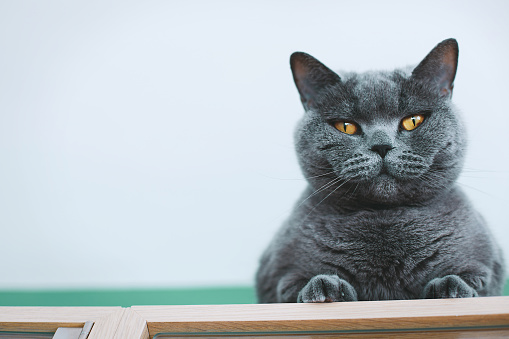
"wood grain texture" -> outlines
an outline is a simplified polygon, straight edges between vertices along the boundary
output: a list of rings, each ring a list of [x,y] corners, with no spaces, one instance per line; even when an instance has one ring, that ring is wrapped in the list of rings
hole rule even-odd
[[[0,307],[0,331],[36,331],[41,332],[45,331],[52,332],[56,331],[60,327],[83,327],[86,321],[91,321],[95,322],[110,314],[116,310],[120,310],[120,307]]]
[[[149,334],[147,325],[146,320],[142,318],[139,314],[134,311],[130,309],[127,309],[124,314],[120,322],[118,329],[114,335],[113,339],[149,339]]]
[[[418,339],[427,338],[456,339],[460,338],[463,339],[474,338],[478,339],[483,338],[507,338],[509,334],[509,330],[472,330],[466,331],[448,330],[438,331],[417,332],[379,333],[359,333],[341,334],[337,333],[333,334],[319,334],[315,333],[309,334],[298,334],[290,335],[286,334],[282,335],[264,335],[263,338],[280,339],[287,337],[306,339],[312,338],[323,339],[339,338],[366,339]],[[163,335],[157,337],[157,339],[166,339],[187,338],[191,337],[196,338],[221,338],[221,336],[216,336],[208,334],[204,334],[203,336],[183,336],[173,335],[169,336]],[[260,338],[262,336],[240,335],[236,336],[228,335],[227,338],[236,339]]]
[[[99,319],[95,322],[93,327],[88,338],[87,339],[107,339],[113,338],[118,330],[122,320],[128,310],[128,309],[119,308],[106,316]]]
[[[138,314],[129,309],[118,307],[0,307],[0,331],[39,332],[55,332],[59,328],[74,328],[83,327],[86,322],[93,322],[93,326],[87,339],[103,339],[107,338],[126,339],[148,339],[148,331],[145,320],[141,318]]]
[[[180,306],[134,306],[130,308],[147,321],[150,336],[164,332],[180,333],[199,332],[242,332],[325,331],[366,331],[390,329],[395,330],[436,329],[456,327],[509,327],[509,297],[488,297],[483,298],[428,300],[384,301],[316,304],[288,304],[240,305]]]
[[[460,334],[464,337],[486,337],[509,336],[509,297],[491,297],[462,299],[361,302],[314,304],[224,305],[172,306],[134,306],[130,308],[110,307],[0,307],[0,331],[55,331],[59,327],[82,327],[86,321],[94,321],[89,339],[148,339],[159,333],[173,333],[177,335],[188,333],[201,334],[208,336],[218,332],[235,333],[263,332],[270,337],[276,337],[279,332],[294,332],[296,337],[307,337],[311,336],[331,337],[331,331],[355,338],[418,338],[424,335],[423,330],[431,331],[424,334],[428,337],[456,337]]]

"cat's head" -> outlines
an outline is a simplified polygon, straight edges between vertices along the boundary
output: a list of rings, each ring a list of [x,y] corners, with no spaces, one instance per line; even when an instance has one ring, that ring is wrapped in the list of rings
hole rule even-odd
[[[453,105],[451,99],[458,58],[458,46],[456,40],[448,39],[439,44],[411,71],[353,73],[338,75],[310,55],[300,52],[293,53],[290,60],[293,76],[306,112],[296,131],[296,145],[299,161],[305,175],[315,190],[322,190],[321,195],[343,204],[350,202],[377,205],[419,204],[451,188],[462,167],[466,139],[463,126]]]

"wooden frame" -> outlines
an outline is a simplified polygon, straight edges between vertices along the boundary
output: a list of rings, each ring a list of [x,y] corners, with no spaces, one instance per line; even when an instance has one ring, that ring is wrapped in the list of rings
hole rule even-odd
[[[464,337],[491,337],[509,336],[509,297],[486,297],[484,298],[359,302],[314,304],[223,305],[173,306],[134,306],[130,308],[110,307],[0,307],[0,331],[53,331],[60,327],[80,327],[87,321],[93,321],[94,325],[88,339],[108,338],[121,339],[140,339],[197,336],[257,336],[261,335],[274,336],[282,335],[309,336],[333,336],[343,335],[356,338],[399,337],[421,337],[425,334],[443,337],[455,337],[460,334]]]
[[[86,322],[92,322],[94,323],[88,339],[93,339],[114,338],[118,328],[127,310],[120,307],[0,307],[0,331],[23,332],[55,332],[58,328],[65,327],[75,328],[84,326]]]
[[[509,297],[491,297],[485,298],[426,300],[386,301],[314,304],[229,305],[197,306],[134,306],[130,309],[146,321],[150,338],[159,333],[185,334],[194,333],[210,334],[214,333],[273,334],[329,334],[359,335],[364,332],[368,337],[389,332],[407,333],[429,331],[449,331],[453,329],[464,332],[484,330],[486,333],[501,330],[509,336]]]

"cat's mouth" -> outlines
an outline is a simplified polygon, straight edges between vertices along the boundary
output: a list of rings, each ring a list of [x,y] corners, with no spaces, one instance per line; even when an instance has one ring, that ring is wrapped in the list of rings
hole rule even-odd
[[[397,196],[398,192],[398,186],[397,179],[388,173],[386,172],[384,173],[380,173],[373,178],[368,184],[368,196],[369,196],[376,201],[381,202],[389,202],[393,200]]]
[[[381,176],[390,176],[389,172],[388,171],[386,161],[384,161],[383,160],[381,169],[378,175]]]

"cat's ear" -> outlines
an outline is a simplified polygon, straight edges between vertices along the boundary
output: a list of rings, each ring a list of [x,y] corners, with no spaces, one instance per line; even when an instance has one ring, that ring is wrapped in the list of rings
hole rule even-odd
[[[299,92],[302,103],[306,110],[314,106],[315,99],[318,93],[326,87],[337,83],[341,81],[340,76],[328,68],[312,56],[302,52],[294,52],[290,58],[290,64],[296,86]]]
[[[438,44],[420,63],[412,72],[412,78],[418,80],[427,82],[437,87],[441,95],[450,97],[452,94],[457,67],[459,51],[457,41],[454,39],[447,39]]]

